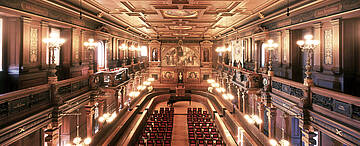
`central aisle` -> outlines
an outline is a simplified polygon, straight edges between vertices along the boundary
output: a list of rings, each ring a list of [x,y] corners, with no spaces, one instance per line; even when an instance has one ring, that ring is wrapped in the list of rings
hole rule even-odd
[[[188,135],[187,118],[187,108],[203,108],[204,110],[206,109],[205,106],[199,103],[195,102],[191,102],[191,106],[189,101],[182,101],[180,102],[178,102],[173,105],[174,109],[174,119],[172,136],[171,145],[174,146],[180,146],[189,145]],[[159,109],[161,107],[167,107],[166,102],[161,102],[163,103],[159,103],[156,107],[156,109]]]
[[[173,131],[171,145],[173,146],[180,145],[178,146],[183,146],[188,145],[188,131],[187,124],[186,119],[187,121],[187,116],[185,115],[174,115],[174,118]],[[175,110],[176,112],[176,107]]]

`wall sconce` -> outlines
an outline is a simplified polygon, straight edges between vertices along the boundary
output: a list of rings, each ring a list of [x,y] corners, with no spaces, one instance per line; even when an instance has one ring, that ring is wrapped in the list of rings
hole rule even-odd
[[[133,91],[129,93],[129,96],[133,98],[137,97],[138,95],[139,97],[140,92],[136,91]]]
[[[145,86],[141,85],[137,87],[137,90],[141,91],[145,89],[147,87]]]
[[[279,145],[278,144],[276,140],[274,139],[270,139],[269,141],[270,145],[275,146]]]
[[[105,122],[110,123],[115,119],[117,115],[116,112],[113,112],[111,115],[108,113],[103,114],[100,118],[99,116],[99,122],[101,123]]]
[[[211,79],[209,79],[206,81],[210,84],[215,83],[215,80]]]
[[[225,89],[221,87],[220,88],[216,88],[216,91],[220,93],[226,92],[225,91]]]
[[[225,100],[233,100],[234,98],[234,96],[233,95],[228,93],[229,94],[224,94],[222,95]]]
[[[305,40],[301,40],[297,41],[297,45],[302,49],[302,52],[307,52],[307,57],[306,64],[305,69],[306,67],[306,73],[305,71],[306,77],[304,79],[304,84],[305,86],[309,86],[313,85],[313,82],[311,78],[311,66],[310,62],[311,60],[311,56],[313,52],[313,51],[320,43],[320,41],[318,40],[313,40],[313,36],[311,35],[306,35],[304,36]]]
[[[252,115],[250,116],[246,114],[244,117],[247,121],[248,123],[252,124],[256,123],[257,124],[261,124],[262,122],[261,118],[256,115]]]

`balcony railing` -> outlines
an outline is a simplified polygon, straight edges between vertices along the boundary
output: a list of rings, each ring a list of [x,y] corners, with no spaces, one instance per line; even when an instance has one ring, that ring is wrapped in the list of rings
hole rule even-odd
[[[51,105],[50,86],[47,84],[43,85],[42,85],[29,88],[16,91],[0,95],[0,125],[4,125],[5,124],[9,121],[18,119],[24,116],[29,115],[33,112],[35,111],[39,111],[43,109],[45,109]]]

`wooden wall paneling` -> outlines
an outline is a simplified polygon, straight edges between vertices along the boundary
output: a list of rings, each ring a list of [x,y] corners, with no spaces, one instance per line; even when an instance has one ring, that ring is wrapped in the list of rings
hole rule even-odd
[[[31,23],[32,19],[27,17],[21,17],[22,28],[22,53],[23,51],[21,58],[22,56],[22,61],[23,71],[27,72],[30,64],[30,53],[29,55],[30,49],[30,33]]]
[[[290,30],[284,30],[283,33],[283,64],[289,65],[290,61],[290,41],[291,43],[290,34]]]
[[[41,46],[40,44],[41,49],[40,47],[41,56],[40,54],[41,62],[41,69],[43,69],[43,70],[48,68],[48,66],[46,60],[46,55],[47,57],[46,53],[48,48],[47,49],[47,45],[46,43],[42,41],[42,39],[50,37],[49,36],[49,29],[48,22],[46,21],[42,21],[40,22],[41,24],[41,34],[40,41],[39,39]]]
[[[75,77],[80,76],[86,71],[83,71],[83,68],[79,65],[81,65],[81,49],[83,45],[82,40],[82,33],[81,29],[77,28],[72,28],[71,30],[72,32],[71,37],[72,45],[71,50],[72,48],[71,55],[72,53],[71,60],[71,66],[70,70],[71,74],[71,77]]]
[[[332,26],[332,34],[333,54],[332,52],[333,58],[333,64],[334,64],[332,69],[331,70],[335,73],[340,73],[341,69],[341,60],[342,54],[340,53],[341,47],[340,49],[341,43],[341,31],[340,27],[341,21],[340,19],[335,19],[330,21]]]
[[[8,74],[10,78],[10,86],[8,90],[10,91],[18,89],[18,82],[20,67],[20,63],[21,45],[21,35],[22,33],[20,18],[12,17],[7,19],[6,31],[5,32],[6,36],[4,42],[6,43],[5,47],[7,52],[7,61],[6,61],[8,64],[7,68],[8,70]]]
[[[314,40],[318,40],[320,41],[320,45],[316,48],[314,50],[314,57],[313,59],[314,63],[313,70],[319,72],[322,70],[322,66],[323,62],[322,61],[323,55],[322,53],[324,49],[324,43],[326,42],[322,35],[323,33],[322,23],[316,23],[313,25],[314,31]]]
[[[359,50],[358,52],[360,45],[359,43],[360,39],[360,33],[358,33],[360,30],[360,20],[358,19],[345,19],[343,22],[342,27],[343,31],[342,32],[342,41],[343,39],[342,48],[343,48],[342,53],[344,57],[342,58],[344,75],[344,89],[345,93],[360,95],[360,91],[356,91],[356,89],[359,89],[359,81],[356,81],[356,74],[360,75],[359,74],[360,69],[359,68],[360,65],[357,62],[360,55]]]
[[[80,55],[80,42],[81,44],[80,39],[81,35],[80,34],[80,29],[74,28],[71,29],[72,33],[72,38],[71,36],[72,45],[71,50],[72,48],[71,62],[73,66],[77,66],[79,65]]]
[[[291,61],[290,64],[291,64],[292,74],[291,79],[298,82],[303,82],[303,78],[302,63],[303,59],[302,58],[302,54],[301,50],[297,44],[296,43],[297,40],[303,40],[302,30],[298,30],[292,30],[290,34],[290,40],[289,51],[290,55],[289,57]]]
[[[58,71],[57,70],[58,79],[61,80],[70,78],[71,57],[72,55],[72,32],[71,28],[62,28],[61,30],[60,37],[65,39],[65,43],[62,46],[60,50],[60,65]]]

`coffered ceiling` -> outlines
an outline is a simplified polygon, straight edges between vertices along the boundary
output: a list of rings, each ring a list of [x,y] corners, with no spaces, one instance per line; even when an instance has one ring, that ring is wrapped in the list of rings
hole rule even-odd
[[[173,39],[201,38],[205,37],[207,38],[217,36],[227,30],[238,26],[241,20],[247,19],[251,16],[261,17],[261,12],[275,3],[279,2],[279,0],[130,0],[126,1],[118,0],[83,0],[99,10],[97,15],[100,17],[105,14],[117,20],[128,27],[128,29],[132,29],[153,38],[175,38]]]

